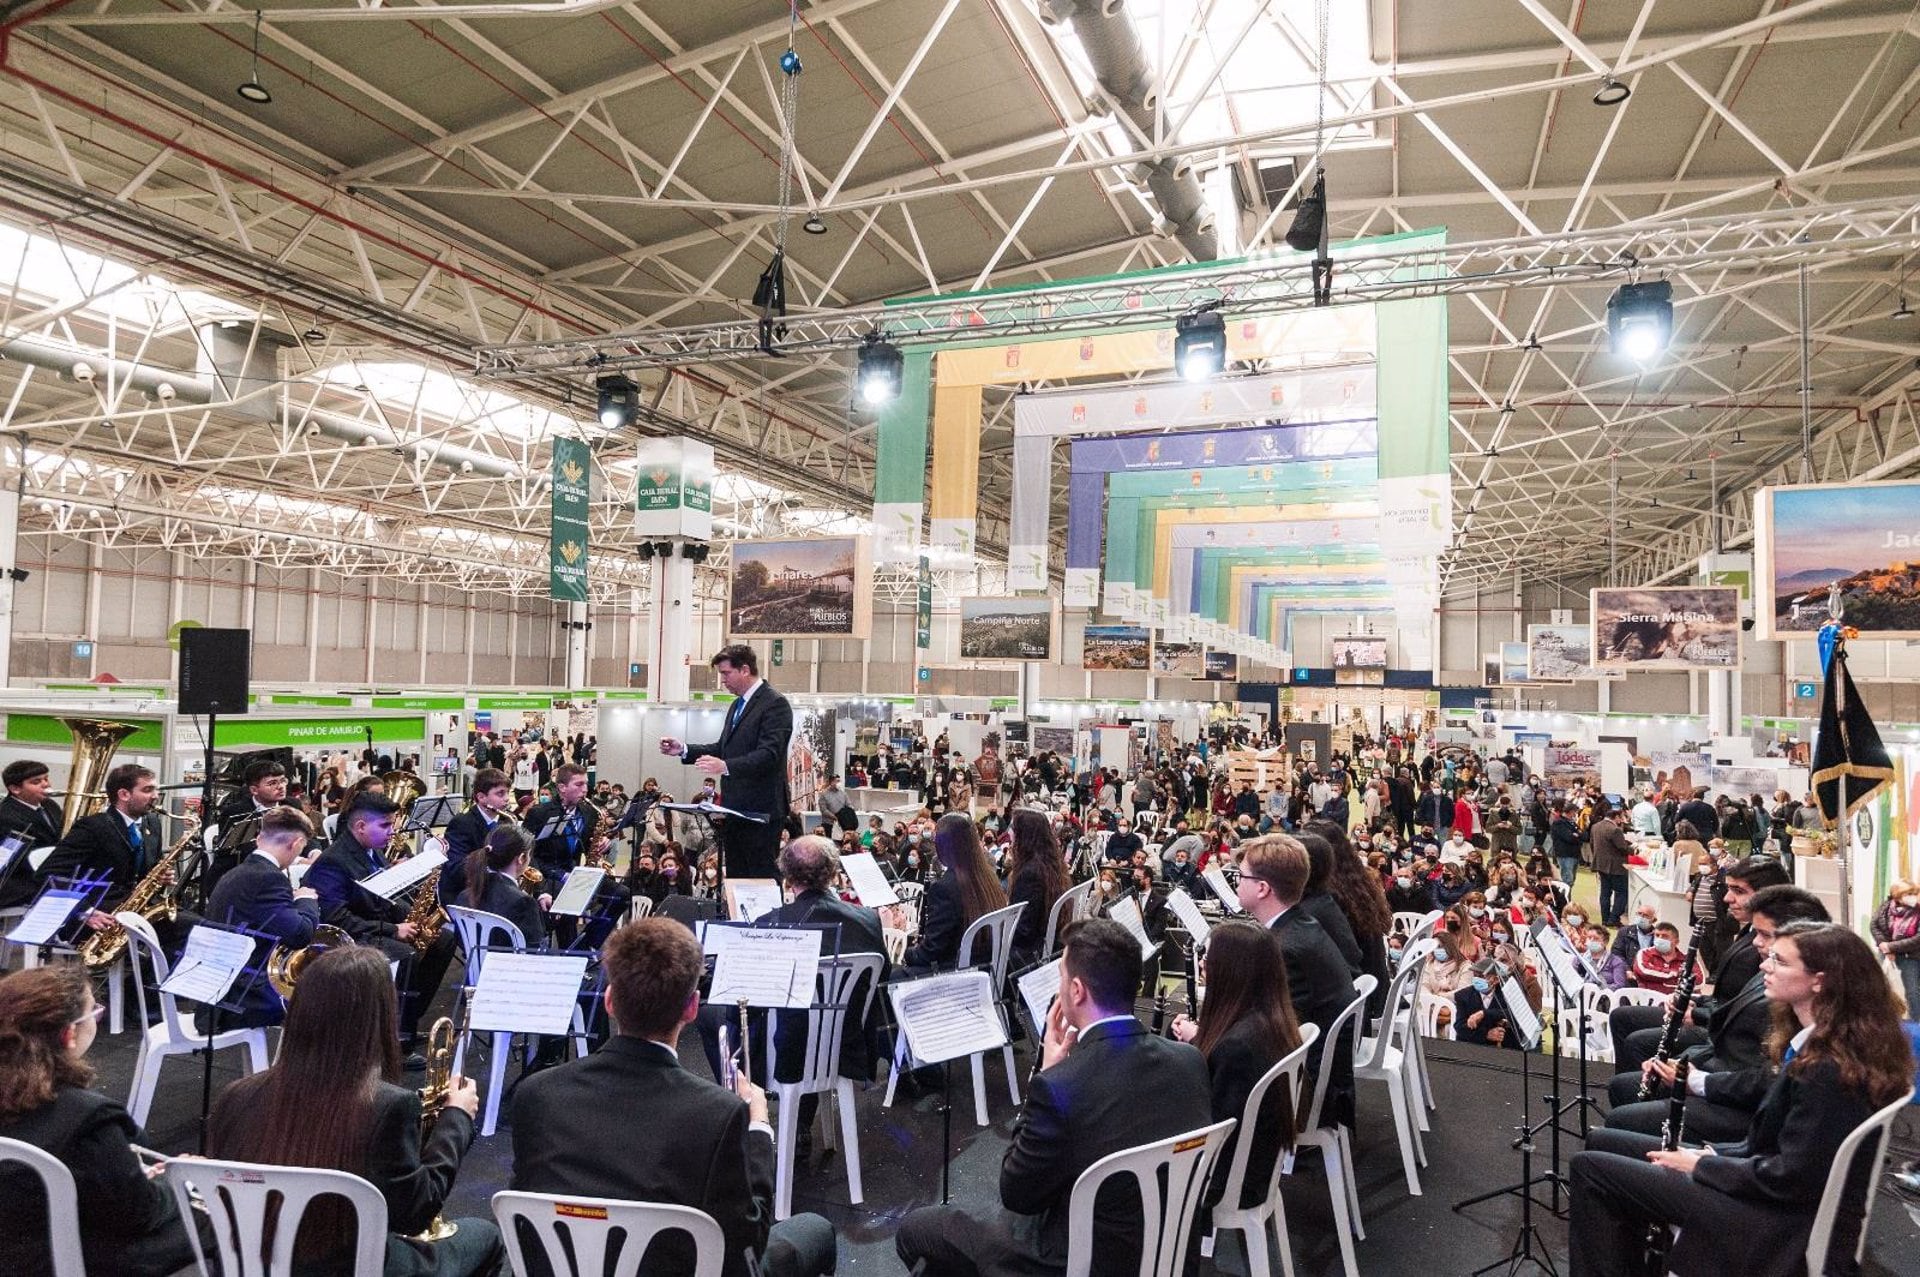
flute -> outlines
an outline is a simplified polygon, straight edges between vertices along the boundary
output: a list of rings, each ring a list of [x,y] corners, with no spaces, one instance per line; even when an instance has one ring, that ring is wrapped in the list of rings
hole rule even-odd
[[[1692,999],[1696,978],[1695,961],[1698,943],[1697,938],[1689,947],[1685,956],[1682,975],[1662,1025],[1661,1035],[1653,1060],[1664,1063],[1671,1057],[1681,1027]],[[1649,1070],[1643,1074],[1637,1098],[1640,1103],[1652,1098],[1656,1074]]]

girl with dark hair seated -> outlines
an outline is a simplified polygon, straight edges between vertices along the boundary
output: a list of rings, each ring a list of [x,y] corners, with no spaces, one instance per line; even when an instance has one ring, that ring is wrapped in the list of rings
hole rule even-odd
[[[491,830],[481,846],[467,856],[464,865],[465,886],[454,903],[460,906],[476,909],[505,918],[519,928],[529,951],[543,947],[548,929],[539,902],[528,895],[521,885],[521,876],[527,867],[533,840],[522,826],[500,823]]]

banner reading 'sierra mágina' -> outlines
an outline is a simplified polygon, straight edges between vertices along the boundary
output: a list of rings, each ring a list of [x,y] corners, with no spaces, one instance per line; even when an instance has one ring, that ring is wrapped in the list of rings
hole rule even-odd
[[[553,443],[551,500],[550,559],[550,598],[563,601],[584,602],[588,599],[587,578],[589,550],[588,522],[591,458],[589,446],[583,441],[557,437]]]

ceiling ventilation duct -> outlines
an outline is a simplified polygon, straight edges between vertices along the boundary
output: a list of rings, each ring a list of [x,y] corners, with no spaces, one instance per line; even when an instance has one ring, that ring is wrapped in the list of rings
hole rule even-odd
[[[1153,137],[1156,99],[1159,92],[1125,0],[1045,0],[1053,21],[1071,25],[1103,90],[1115,108],[1125,113],[1144,137]],[[1189,162],[1176,156],[1138,165],[1140,177],[1174,236],[1194,261],[1211,261],[1218,257],[1217,241],[1200,185]]]

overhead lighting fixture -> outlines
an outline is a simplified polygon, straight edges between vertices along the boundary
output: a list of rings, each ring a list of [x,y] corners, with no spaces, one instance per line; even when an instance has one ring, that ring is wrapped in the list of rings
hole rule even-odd
[[[1204,381],[1218,374],[1225,367],[1227,346],[1224,318],[1218,311],[1219,302],[1213,302],[1176,318],[1175,363],[1180,376],[1187,381]]]
[[[633,380],[622,374],[604,374],[595,380],[599,420],[604,429],[615,430],[631,428],[636,423],[639,407],[639,387]]]
[[[1622,104],[1630,98],[1632,90],[1626,83],[1620,81],[1609,75],[1604,77],[1602,85],[1592,98],[1594,104],[1602,106],[1612,106]]]
[[[880,405],[893,401],[900,394],[903,378],[903,357],[899,349],[891,343],[876,329],[867,335],[858,349],[856,383],[859,399],[867,405]]]
[[[1901,296],[1896,310],[1892,313],[1891,318],[1897,320],[1913,319],[1915,312],[1905,297]]]
[[[1325,184],[1325,174],[1322,168],[1317,174],[1311,190],[1299,199],[1294,220],[1285,236],[1285,242],[1298,252],[1313,252],[1322,248],[1327,234]]]
[[[1670,282],[1663,280],[1623,284],[1610,297],[1607,306],[1607,323],[1611,349],[1616,354],[1625,355],[1642,364],[1650,362],[1666,349],[1671,338],[1673,314]]]
[[[812,235],[825,235],[829,229],[827,225],[817,212],[810,212],[802,226],[803,231]]]
[[[769,355],[779,354],[774,345],[775,338],[785,336],[785,325],[776,325],[775,320],[785,317],[787,309],[783,248],[776,248],[771,260],[758,278],[751,303],[759,313],[760,346]]]
[[[1731,442],[1734,445],[1740,445],[1744,444],[1743,431],[1736,429]]]
[[[258,79],[259,51],[262,17],[262,11],[256,9],[252,51],[252,63],[248,80],[236,88],[236,94],[242,99],[253,104],[262,105],[270,103],[272,99],[271,93]]]

